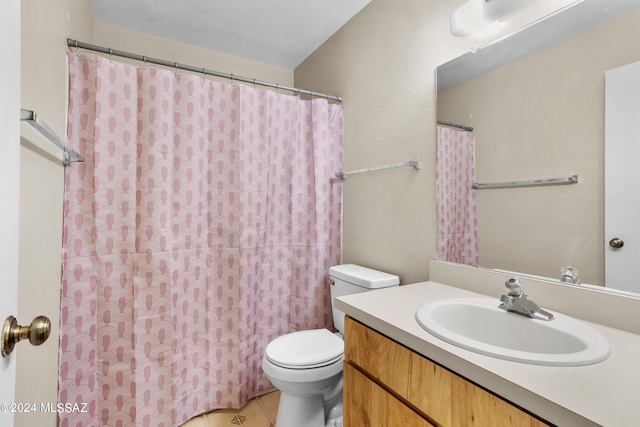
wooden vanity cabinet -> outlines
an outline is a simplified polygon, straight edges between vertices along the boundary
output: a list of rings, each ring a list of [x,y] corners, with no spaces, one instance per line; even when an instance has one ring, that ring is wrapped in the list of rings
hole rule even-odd
[[[347,418],[345,409],[344,427],[355,426],[373,426],[377,427],[388,426],[417,427],[436,427],[418,413],[413,410],[402,401],[377,384],[350,363],[344,363],[344,384],[350,386],[344,388],[343,400],[344,408],[349,408],[349,414]]]
[[[498,426],[521,427],[535,427],[550,426],[507,402],[368,327],[361,324],[347,316],[345,320],[344,408],[344,427],[388,426],[494,427]]]

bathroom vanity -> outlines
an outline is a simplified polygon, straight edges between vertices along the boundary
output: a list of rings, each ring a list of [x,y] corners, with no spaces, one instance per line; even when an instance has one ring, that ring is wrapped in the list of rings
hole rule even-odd
[[[513,405],[468,381],[416,352],[412,351],[357,321],[347,317],[346,326],[344,381],[345,426],[384,426],[388,425],[417,426],[488,426],[501,425],[535,427],[548,425]]]
[[[504,360],[463,349],[441,340],[423,329],[415,319],[416,310],[426,302],[440,299],[494,296],[498,304],[505,275],[437,263],[431,267],[431,276],[441,282],[434,280],[366,294],[340,297],[335,304],[348,315],[345,332],[344,399],[345,426],[380,425],[427,426],[492,426],[499,425],[522,426],[625,426],[637,425],[640,415],[636,388],[640,378],[637,362],[640,358],[640,334],[615,327],[617,311],[625,311],[640,301],[628,300],[610,301],[606,295],[585,294],[581,306],[590,306],[590,297],[601,311],[593,316],[602,318],[603,322],[593,323],[593,319],[581,318],[607,338],[612,350],[610,357],[601,362],[584,366],[543,366]],[[528,291],[542,306],[576,317],[564,304],[568,304],[565,293],[586,292],[581,289],[526,282]],[[635,329],[638,314],[626,319]],[[464,287],[478,288],[481,294],[471,292]],[[494,282],[487,289],[478,283]],[[612,314],[607,316],[607,304],[611,304]],[[555,297],[559,301],[555,307],[550,303]],[[538,293],[543,289],[546,296]]]

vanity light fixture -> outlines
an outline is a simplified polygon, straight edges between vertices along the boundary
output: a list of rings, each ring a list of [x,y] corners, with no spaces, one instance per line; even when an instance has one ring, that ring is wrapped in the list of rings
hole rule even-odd
[[[462,37],[473,33],[494,22],[504,18],[536,0],[469,0],[449,15],[449,22],[450,32],[455,36]]]

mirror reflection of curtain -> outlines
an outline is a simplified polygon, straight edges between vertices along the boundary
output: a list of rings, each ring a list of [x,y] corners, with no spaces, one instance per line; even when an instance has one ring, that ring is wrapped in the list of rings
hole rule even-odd
[[[436,188],[437,210],[437,256],[439,260],[479,266],[479,248],[475,189],[472,188],[475,174],[474,167],[474,135],[470,132],[439,125],[437,129],[437,171]]]
[[[245,85],[210,81],[198,76],[151,68],[138,68],[97,56],[70,54],[69,142],[85,155],[85,163],[72,163],[66,171],[59,402],[87,403],[86,412],[60,413],[60,426],[176,426],[201,413],[219,408],[240,407],[250,398],[271,386],[261,370],[261,357],[268,342],[280,335],[297,330],[332,327],[328,269],[340,261],[340,222],[342,182],[333,173],[342,169],[343,135],[342,107],[318,98],[310,101]]]

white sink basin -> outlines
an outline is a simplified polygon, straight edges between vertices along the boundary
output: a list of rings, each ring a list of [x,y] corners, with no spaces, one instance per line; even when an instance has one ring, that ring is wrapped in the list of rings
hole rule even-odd
[[[498,300],[475,298],[457,298],[428,303],[420,307],[416,313],[416,318],[419,324],[430,333],[443,340],[457,346],[474,352],[507,360],[539,365],[562,366],[577,366],[597,363],[606,359],[610,353],[609,343],[602,334],[582,321],[548,310],[556,317],[550,321],[534,319],[500,309]]]

